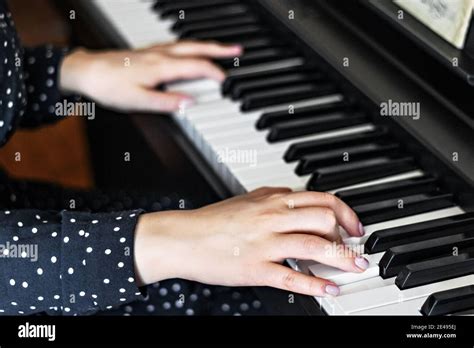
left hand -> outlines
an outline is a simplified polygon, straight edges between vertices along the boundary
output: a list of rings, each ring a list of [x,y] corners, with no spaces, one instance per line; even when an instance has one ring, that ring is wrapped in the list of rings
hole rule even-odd
[[[238,46],[231,46],[208,42],[181,41],[176,43],[155,46],[145,49],[132,51],[130,50],[95,52],[80,49],[73,52],[64,59],[62,64],[59,84],[63,92],[77,93],[86,96],[107,107],[122,111],[159,112],[170,112],[178,110],[180,106],[192,104],[193,100],[190,96],[174,93],[161,92],[156,89],[158,85],[172,81],[202,78],[208,78],[220,81],[224,80],[225,74],[219,67],[212,63],[209,59],[236,57],[242,54],[242,48]]]

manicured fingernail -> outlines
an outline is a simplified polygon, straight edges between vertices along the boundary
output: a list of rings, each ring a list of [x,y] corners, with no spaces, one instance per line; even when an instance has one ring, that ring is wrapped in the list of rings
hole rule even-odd
[[[325,288],[325,292],[329,295],[334,296],[338,296],[340,292],[340,290],[338,286],[332,285],[327,285]]]
[[[361,222],[359,222],[359,232],[361,236],[364,236],[365,234],[365,230]]]
[[[239,53],[243,52],[243,46],[236,44],[238,45],[233,45],[231,46],[233,50],[235,53]]]
[[[363,257],[359,256],[357,258],[356,256],[354,263],[355,261],[356,266],[362,270],[367,270],[369,266],[369,264],[368,260]]]

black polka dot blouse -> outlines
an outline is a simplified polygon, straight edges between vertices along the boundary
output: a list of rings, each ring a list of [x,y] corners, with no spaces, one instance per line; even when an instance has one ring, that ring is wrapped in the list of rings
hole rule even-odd
[[[65,315],[89,314],[118,307],[144,297],[135,283],[133,247],[134,243],[134,231],[140,211],[98,214],[63,211],[10,210],[0,212],[0,315],[26,315],[38,313]],[[4,0],[0,1],[0,144],[4,144],[18,127],[39,125],[56,120],[54,112],[55,105],[63,98],[57,89],[58,67],[65,52],[49,47],[23,49],[16,34],[13,21]]]

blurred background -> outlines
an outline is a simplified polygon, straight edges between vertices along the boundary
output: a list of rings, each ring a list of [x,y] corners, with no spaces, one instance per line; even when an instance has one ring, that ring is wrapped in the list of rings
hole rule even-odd
[[[21,130],[16,132],[6,146],[0,148],[0,165],[11,177],[19,179],[28,179],[52,182],[73,188],[88,189],[94,185],[86,132],[85,119],[70,117],[53,125],[31,130]],[[52,2],[48,0],[13,0],[9,3],[19,34],[24,45],[33,46],[48,43],[60,46],[68,46],[70,42],[70,32],[68,26]],[[17,152],[21,153],[21,161],[15,161],[15,156]]]

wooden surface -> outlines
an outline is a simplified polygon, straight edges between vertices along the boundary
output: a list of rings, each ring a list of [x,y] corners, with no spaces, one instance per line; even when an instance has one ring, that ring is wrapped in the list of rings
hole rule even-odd
[[[89,188],[93,186],[92,172],[89,158],[84,119],[71,117],[54,125],[31,130],[23,130],[17,131],[7,144],[0,151],[0,166],[14,178],[18,178],[53,182],[64,186],[78,188]],[[24,45],[31,46],[49,43],[60,46],[67,46],[69,36],[67,23],[65,23],[48,0],[10,0],[9,4],[19,33]],[[16,161],[17,153],[21,154],[21,161]]]

